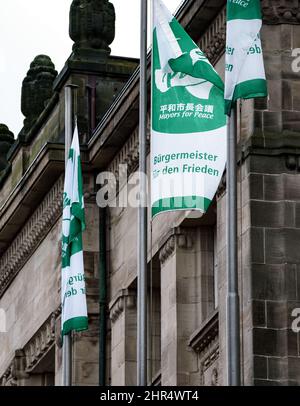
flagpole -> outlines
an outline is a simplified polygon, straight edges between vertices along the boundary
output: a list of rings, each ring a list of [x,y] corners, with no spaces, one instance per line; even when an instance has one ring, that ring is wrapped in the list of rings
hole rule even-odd
[[[147,190],[146,173],[147,153],[146,146],[147,124],[147,4],[148,0],[141,0],[141,12],[140,69],[140,95],[139,118],[139,170],[141,174],[140,179],[140,203],[138,219],[138,309],[137,332],[137,386],[147,386]]]
[[[237,110],[235,105],[228,120],[227,143],[227,270],[228,284],[227,307],[227,327],[228,349],[228,382],[229,386],[240,386],[241,382],[240,373],[240,317],[239,304],[238,281],[237,252],[237,156],[236,152],[237,138]]]
[[[72,105],[72,86],[66,86],[65,89],[65,168],[67,167],[68,157],[71,145],[72,139],[73,128]],[[72,338],[71,333],[63,337],[63,386],[72,386]]]

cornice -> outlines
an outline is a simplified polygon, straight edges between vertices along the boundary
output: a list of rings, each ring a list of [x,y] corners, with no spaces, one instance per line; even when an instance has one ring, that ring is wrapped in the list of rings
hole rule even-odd
[[[199,42],[199,46],[201,50],[205,53],[212,64],[214,65],[222,55],[224,53],[226,42],[226,7],[224,7],[209,27]]]
[[[159,255],[159,259],[161,263],[162,264],[166,262],[172,255],[175,251],[176,245],[176,238],[173,234],[166,242],[160,250]]]
[[[23,350],[24,355],[25,359],[24,365],[26,373],[30,373],[38,363],[55,343],[55,332],[56,320],[60,312],[60,308],[55,312],[53,312],[46,322],[42,326],[34,336],[30,340],[25,346]]]
[[[2,197],[0,211],[0,255],[2,256],[9,246],[13,242],[17,235],[24,226],[29,217],[33,214],[34,210],[41,202],[54,184],[64,171],[64,145],[46,143],[35,158],[21,178],[9,193]]]
[[[215,311],[209,319],[203,323],[203,325],[191,336],[189,341],[189,345],[193,350],[199,354],[203,353],[212,346],[218,338],[219,332],[219,320],[218,311]]]
[[[211,63],[215,64],[224,52],[226,39],[226,8],[224,7],[206,31],[199,42],[199,46],[206,54]],[[129,138],[116,155],[108,167],[107,170],[114,174],[118,183],[119,178],[119,165],[123,165],[126,164],[128,169],[128,175],[138,166],[139,158],[139,128],[136,127]],[[149,148],[150,138],[150,128],[148,128],[147,137],[148,148]],[[150,123],[150,115],[148,114],[147,122]]]
[[[0,379],[0,386],[18,386],[18,381],[22,379],[26,379],[29,377],[27,373],[26,375],[25,368],[25,359],[23,350],[16,350],[15,355],[11,363],[3,375]]]
[[[3,255],[0,261],[0,297],[2,296],[14,278],[36,249],[40,243],[58,219],[62,211],[63,176],[62,175],[46,196],[41,204],[27,222],[19,234]]]

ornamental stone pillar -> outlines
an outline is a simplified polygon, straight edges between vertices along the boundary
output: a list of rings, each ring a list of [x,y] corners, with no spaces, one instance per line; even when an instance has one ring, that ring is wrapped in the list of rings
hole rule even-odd
[[[47,103],[51,98],[53,94],[53,84],[57,74],[55,67],[50,58],[46,55],[38,55],[30,65],[30,68],[24,80],[23,79],[21,98],[21,108],[22,112],[25,117],[24,123],[24,127],[20,135],[23,140],[26,135],[45,108]]]
[[[113,42],[115,35],[115,12],[113,4],[106,0],[73,0],[70,10],[70,21],[69,30],[70,38],[74,41],[73,50],[77,57],[83,56],[85,54],[89,55],[101,52],[105,55],[110,55],[110,50],[109,45]]]

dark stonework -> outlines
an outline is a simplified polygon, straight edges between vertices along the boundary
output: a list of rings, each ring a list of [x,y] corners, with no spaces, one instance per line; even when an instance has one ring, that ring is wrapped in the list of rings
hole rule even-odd
[[[271,356],[281,357],[285,356],[287,351],[286,332],[285,330],[270,329],[262,328],[253,328],[253,349],[254,355],[258,355]]]
[[[254,376],[258,379],[266,379],[267,377],[267,357],[258,356],[254,356]]]
[[[268,370],[269,374],[268,375],[269,379],[274,380],[285,380],[287,379],[288,371],[288,358],[278,358],[270,357],[268,360],[268,365],[269,369]]]
[[[264,23],[271,24],[300,24],[300,0],[262,0],[262,7]]]
[[[23,81],[22,87],[21,104],[21,108],[22,112],[25,117],[23,133],[27,133],[44,109],[47,102],[53,95],[53,83],[57,75],[54,65],[49,57],[45,55],[38,55],[31,64],[27,75]]]
[[[252,227],[251,231],[252,293],[252,307],[253,337],[254,385],[299,385],[299,368],[300,362],[298,346],[298,335],[290,329],[293,321],[292,310],[299,307],[299,291],[298,272],[300,260],[298,240],[300,235],[297,207],[300,197],[299,186],[298,157],[292,153],[280,156],[269,156],[265,147],[265,156],[251,156],[251,169],[255,174],[255,178],[263,176],[263,186],[256,186],[254,181],[250,182],[251,188],[250,195],[251,205],[250,212]]]
[[[8,166],[7,155],[8,152],[14,142],[14,136],[13,134],[6,125],[2,124],[0,124],[0,172],[2,172]]]
[[[110,51],[109,45],[113,42],[115,35],[115,13],[114,6],[107,0],[73,0],[70,10],[70,19],[69,34],[74,43],[73,47],[74,55],[80,57],[100,51],[104,54],[109,55]]]

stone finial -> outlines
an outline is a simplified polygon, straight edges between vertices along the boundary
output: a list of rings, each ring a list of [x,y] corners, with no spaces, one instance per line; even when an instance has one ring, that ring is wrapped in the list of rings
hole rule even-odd
[[[13,134],[6,125],[2,124],[0,124],[0,172],[6,168],[8,164],[7,158],[7,154],[9,150],[14,142],[14,136]]]
[[[69,33],[71,38],[74,42],[73,49],[75,53],[81,50],[97,50],[107,54],[111,53],[109,46],[113,41],[115,36],[115,13],[114,6],[107,0],[73,0],[70,10],[70,20]]]
[[[24,125],[25,132],[31,128],[35,121],[44,109],[47,102],[52,96],[53,92],[53,83],[57,75],[57,72],[54,65],[49,57],[45,55],[40,55],[35,58],[31,64],[27,75],[23,81],[22,87],[21,104],[21,109],[24,116],[25,116]]]

